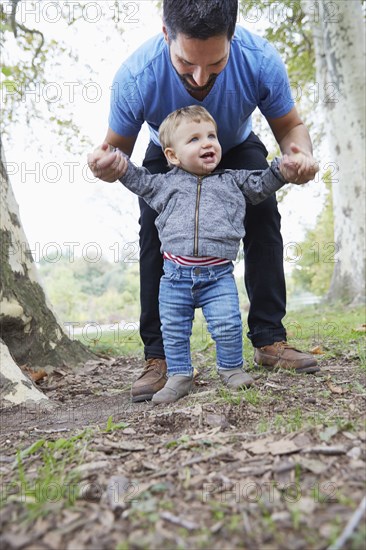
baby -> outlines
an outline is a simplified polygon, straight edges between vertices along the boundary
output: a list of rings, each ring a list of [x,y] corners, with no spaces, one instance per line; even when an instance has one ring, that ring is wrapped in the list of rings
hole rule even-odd
[[[216,170],[222,155],[215,121],[204,107],[194,105],[173,111],[162,123],[159,130],[159,140],[171,169],[167,174],[151,174],[144,168],[138,168],[125,157],[121,159],[120,181],[131,191],[144,199],[158,214],[156,225],[161,243],[161,251],[164,256],[164,273],[160,283],[159,304],[163,338],[168,370],[168,380],[164,388],[157,392],[152,399],[153,404],[171,403],[188,394],[192,388],[193,372],[190,351],[190,339],[195,308],[202,308],[210,333],[216,345],[216,360],[219,377],[226,386],[233,389],[248,388],[254,381],[251,376],[243,370],[242,325],[237,289],[233,273],[233,264],[245,233],[244,224],[246,201],[255,204],[265,200],[297,175],[297,165],[285,156],[280,160],[276,158],[266,170]]]

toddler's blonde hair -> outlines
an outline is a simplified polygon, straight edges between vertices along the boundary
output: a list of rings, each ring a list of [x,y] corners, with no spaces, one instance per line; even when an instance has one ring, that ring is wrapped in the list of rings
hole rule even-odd
[[[168,147],[172,147],[175,132],[182,120],[194,121],[196,122],[205,121],[212,122],[217,133],[217,125],[215,120],[205,108],[198,105],[193,105],[178,109],[168,115],[159,127],[159,138],[163,151]]]

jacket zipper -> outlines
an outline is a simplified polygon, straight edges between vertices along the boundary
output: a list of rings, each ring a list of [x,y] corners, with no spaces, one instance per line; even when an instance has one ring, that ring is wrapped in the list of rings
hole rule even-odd
[[[199,211],[199,206],[201,193],[202,181],[202,177],[198,175],[197,180],[197,192],[196,197],[195,218],[194,239],[194,256],[198,256],[198,233]]]

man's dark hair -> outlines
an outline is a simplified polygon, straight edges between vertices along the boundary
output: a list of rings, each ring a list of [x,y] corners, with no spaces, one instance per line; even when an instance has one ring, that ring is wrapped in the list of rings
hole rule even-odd
[[[221,35],[226,35],[230,41],[234,33],[237,16],[238,6],[238,0],[164,0],[163,5],[163,18],[168,34],[170,40],[175,40],[178,33],[180,33],[190,38],[200,39],[204,40],[211,37]]]

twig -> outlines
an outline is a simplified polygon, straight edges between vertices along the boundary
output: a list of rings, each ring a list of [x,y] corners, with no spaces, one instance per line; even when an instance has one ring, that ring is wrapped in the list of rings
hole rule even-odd
[[[212,453],[208,455],[197,457],[186,461],[177,467],[172,468],[152,474],[149,478],[153,478],[177,473],[181,468],[202,462],[205,462],[227,454],[227,450],[223,450],[218,452]]]
[[[172,523],[183,527],[189,530],[194,530],[199,528],[198,524],[186,519],[176,516],[169,512],[162,512],[160,515],[161,518]]]
[[[49,434],[63,432],[68,432],[71,430],[68,428],[48,429],[40,429],[36,427],[34,427],[32,431],[33,431],[41,433],[45,433]]]
[[[350,519],[342,533],[335,542],[335,543],[328,547],[328,550],[341,550],[344,546],[346,542],[350,537],[360,522],[363,515],[366,511],[366,495],[362,500],[358,507]]]
[[[348,451],[345,447],[341,446],[314,446],[316,447],[305,448],[302,450],[302,454],[303,453],[322,454],[327,455],[339,455],[344,454]]]

